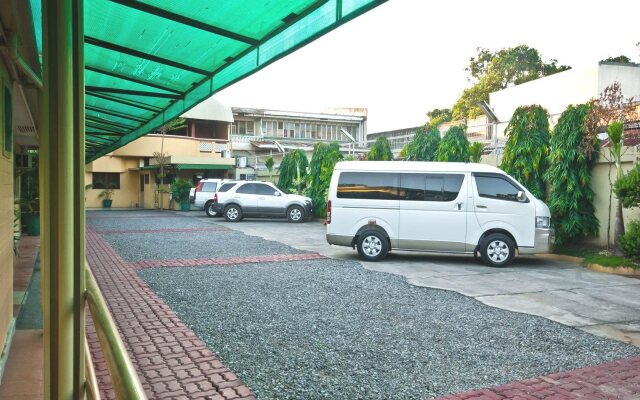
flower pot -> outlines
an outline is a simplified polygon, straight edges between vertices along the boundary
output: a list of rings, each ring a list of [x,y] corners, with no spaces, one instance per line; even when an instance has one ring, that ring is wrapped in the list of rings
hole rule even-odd
[[[22,218],[25,228],[27,234],[33,236],[40,236],[40,220],[38,214],[23,214]]]
[[[191,205],[189,201],[188,200],[180,203],[180,207],[181,211],[190,211],[191,207]]]
[[[110,199],[108,200],[103,200],[103,208],[111,208],[112,202],[112,200]]]

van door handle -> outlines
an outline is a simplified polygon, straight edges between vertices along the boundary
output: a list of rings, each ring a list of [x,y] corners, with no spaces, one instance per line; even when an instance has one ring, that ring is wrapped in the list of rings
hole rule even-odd
[[[457,210],[462,210],[462,202],[458,202],[457,204],[456,202]]]
[[[486,209],[488,207],[484,205],[476,205],[477,209],[478,208]]]

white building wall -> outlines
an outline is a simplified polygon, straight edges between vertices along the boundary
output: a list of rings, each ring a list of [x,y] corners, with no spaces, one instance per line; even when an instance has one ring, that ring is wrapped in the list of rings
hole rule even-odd
[[[556,122],[560,114],[571,104],[580,104],[599,97],[606,87],[617,81],[621,83],[623,96],[640,98],[640,64],[629,64],[607,63],[588,68],[570,70],[495,92],[490,94],[490,105],[496,115],[502,123],[498,124],[498,137],[503,139],[505,126],[518,106],[538,104],[547,109],[552,118],[552,125]]]

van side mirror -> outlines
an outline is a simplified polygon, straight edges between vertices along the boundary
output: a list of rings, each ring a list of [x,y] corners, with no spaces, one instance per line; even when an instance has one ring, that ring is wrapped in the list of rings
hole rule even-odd
[[[524,191],[518,191],[516,198],[518,202],[525,202],[527,201],[527,197]]]

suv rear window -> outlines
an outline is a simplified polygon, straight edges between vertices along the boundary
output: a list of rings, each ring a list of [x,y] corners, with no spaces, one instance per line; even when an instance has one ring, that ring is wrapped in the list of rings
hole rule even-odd
[[[204,183],[203,183],[200,191],[203,192],[215,192],[217,187],[217,182],[206,182]]]
[[[222,184],[218,190],[218,192],[226,192],[236,185],[236,183],[234,182],[230,183],[224,183],[223,186]]]

